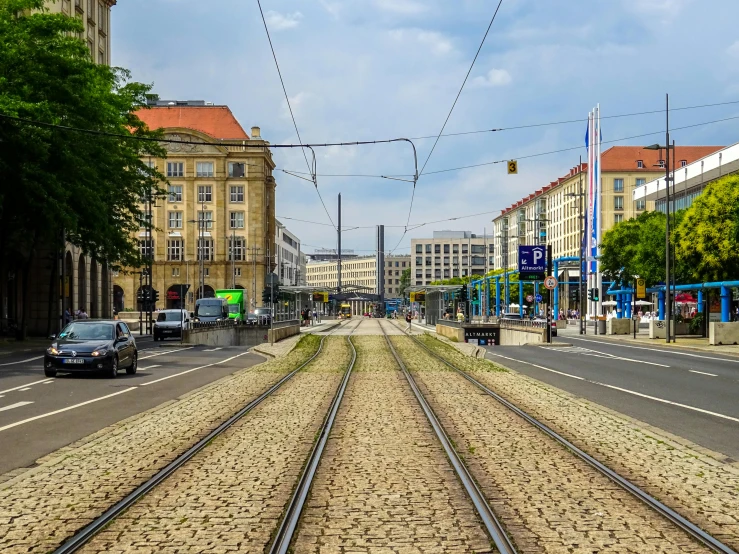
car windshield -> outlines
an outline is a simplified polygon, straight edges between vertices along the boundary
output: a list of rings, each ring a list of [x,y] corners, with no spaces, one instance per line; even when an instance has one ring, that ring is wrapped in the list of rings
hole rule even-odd
[[[233,313],[238,314],[240,310],[239,309],[239,305],[235,304],[230,304],[229,307],[229,313]]]
[[[210,316],[222,316],[221,305],[219,304],[201,304],[196,307],[196,315],[201,316],[209,317]]]
[[[182,313],[179,311],[172,312],[159,312],[157,319],[158,322],[171,321],[182,321]]]
[[[110,324],[100,323],[101,324],[87,323],[79,323],[75,322],[66,326],[59,335],[59,339],[78,340],[112,340],[114,337],[114,326]]]

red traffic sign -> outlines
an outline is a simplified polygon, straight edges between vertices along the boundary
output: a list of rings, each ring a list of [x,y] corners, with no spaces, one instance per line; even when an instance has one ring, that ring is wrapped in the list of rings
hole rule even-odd
[[[552,290],[556,288],[558,284],[558,283],[557,279],[553,276],[547,276],[544,281],[544,285],[547,289]]]
[[[529,302],[532,302],[534,300],[534,296],[529,294],[529,295],[526,296],[526,300]]]

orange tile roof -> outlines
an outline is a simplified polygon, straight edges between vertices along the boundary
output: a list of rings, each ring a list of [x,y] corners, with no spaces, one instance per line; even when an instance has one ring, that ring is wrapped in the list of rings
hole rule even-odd
[[[137,110],[136,115],[147,124],[150,129],[167,128],[187,128],[202,132],[216,139],[250,139],[227,106],[154,106],[147,109]]]

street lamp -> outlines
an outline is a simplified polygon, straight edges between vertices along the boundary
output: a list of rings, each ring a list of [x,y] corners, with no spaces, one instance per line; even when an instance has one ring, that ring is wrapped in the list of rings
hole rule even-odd
[[[198,257],[200,276],[200,293],[199,298],[204,298],[204,228],[206,224],[204,213],[205,204],[201,203],[200,219],[196,220],[188,220],[188,223],[198,223],[198,242],[196,252]]]
[[[580,158],[578,169],[580,175],[579,184],[579,189],[577,193],[567,193],[563,195],[566,197],[574,197],[578,198],[579,216],[578,214],[580,244],[579,249],[580,257],[579,264],[579,283],[578,292],[579,330],[579,334],[585,334],[586,331],[585,322],[582,306],[583,306],[584,286],[583,274],[584,258],[584,243],[584,202],[585,192],[583,191],[582,174],[582,159]]]
[[[668,344],[671,340],[671,317],[672,307],[670,297],[673,292],[671,287],[670,242],[670,184],[675,178],[670,176],[670,150],[675,150],[675,144],[674,140],[670,145],[668,130],[666,137],[666,145],[655,144],[643,147],[646,150],[666,150],[665,161],[666,204],[665,258],[665,267],[665,287],[667,292],[665,306],[666,340]]]

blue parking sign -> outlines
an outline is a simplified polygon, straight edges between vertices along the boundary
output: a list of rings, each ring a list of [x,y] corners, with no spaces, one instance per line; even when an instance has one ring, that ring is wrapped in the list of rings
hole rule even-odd
[[[519,271],[524,272],[544,272],[546,269],[546,246],[540,245],[521,245],[519,248]]]

